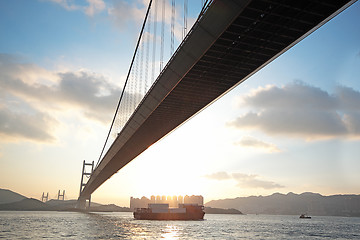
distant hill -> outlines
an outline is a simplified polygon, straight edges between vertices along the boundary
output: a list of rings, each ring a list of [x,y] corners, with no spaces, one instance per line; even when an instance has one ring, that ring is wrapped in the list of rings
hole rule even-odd
[[[52,210],[51,207],[44,203],[38,200],[31,198],[26,198],[22,200],[17,202],[2,204],[0,204],[0,210],[5,210],[24,211],[43,211]]]
[[[7,211],[5,210],[13,211],[75,211],[79,209],[75,209],[78,200],[62,200],[52,199],[44,203],[36,199],[31,198],[27,198],[24,196],[7,189],[0,189],[0,211]],[[104,205],[95,202],[91,202],[91,207],[90,211],[99,212],[130,212],[130,209],[126,207],[120,207],[114,204]]]
[[[89,211],[94,212],[132,212],[132,210],[130,208],[126,207],[120,207],[114,204],[109,204],[109,205],[91,206]]]
[[[62,200],[52,199],[46,202],[45,203],[49,206],[51,206],[53,210],[62,211],[75,208],[77,203],[77,200]]]
[[[35,199],[30,198],[26,198],[21,201],[3,204],[0,204],[0,211],[8,210],[10,211],[14,210],[15,211],[80,211],[74,207],[76,207],[77,200],[50,200],[45,203]],[[91,203],[91,208],[87,211],[96,212],[130,212],[130,209],[126,207],[120,207],[116,205],[112,204],[107,205],[103,205],[96,203]]]
[[[243,214],[242,212],[236,209],[227,209],[219,208],[205,207],[205,209],[204,210],[206,214]]]
[[[214,200],[205,204],[206,207],[225,208],[235,208],[246,214],[264,214],[287,215],[298,215],[305,213],[312,215],[344,216],[355,216],[360,217],[360,195],[341,195],[323,196],[317,193],[312,193],[308,192],[306,193],[298,194],[290,193],[286,194],[275,193],[269,196],[260,196],[240,197],[233,199]]]
[[[21,195],[10,190],[4,189],[0,189],[0,204],[4,204],[8,203],[17,202],[22,200],[26,198],[25,196]]]
[[[52,199],[48,201],[47,200],[46,204],[56,208],[57,209],[62,210],[71,208],[75,208],[77,203],[77,201],[76,199],[70,200],[62,200]],[[104,205],[95,202],[91,202],[91,206],[94,207],[102,206]]]

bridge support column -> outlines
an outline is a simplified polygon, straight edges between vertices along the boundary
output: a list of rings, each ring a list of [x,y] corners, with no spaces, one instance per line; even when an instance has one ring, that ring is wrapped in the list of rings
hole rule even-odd
[[[86,211],[90,209],[91,197],[91,195],[88,199],[80,198],[80,196],[77,202],[76,207],[76,208],[80,210]]]
[[[93,163],[86,163],[84,159],[83,164],[82,173],[81,177],[80,188],[80,192],[76,208],[83,210],[89,209],[90,208],[91,200],[91,195],[87,198],[83,198],[81,195],[83,189],[86,185],[88,183],[84,183],[84,176],[88,177],[88,179],[91,175],[94,169],[94,161],[91,162]],[[86,172],[86,166],[91,166],[90,172]],[[87,204],[86,204],[88,200],[88,206],[86,206]]]
[[[79,198],[76,205],[76,208],[80,210],[85,210],[86,208],[86,199],[81,199]]]
[[[43,202],[47,202],[48,200],[48,191],[46,197],[44,193],[45,192],[43,192],[41,200]]]

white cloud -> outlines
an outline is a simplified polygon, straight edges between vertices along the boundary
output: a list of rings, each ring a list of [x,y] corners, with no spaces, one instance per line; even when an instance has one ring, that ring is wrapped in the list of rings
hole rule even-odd
[[[318,88],[310,86],[300,82],[295,82],[285,85],[284,87],[270,86],[263,88],[259,88],[248,95],[242,98],[242,104],[252,108],[252,110],[227,123],[230,126],[241,129],[258,129],[270,135],[279,135],[303,138],[313,140],[325,138],[348,137],[360,137],[359,130],[360,126],[359,122],[360,106],[360,92],[348,87],[338,86],[335,93],[331,94]]]
[[[285,187],[281,185],[271,181],[268,181],[259,179],[258,175],[249,174],[239,173],[233,173],[232,175],[234,179],[238,182],[237,185],[237,186],[245,188],[256,188],[271,189],[282,188]]]
[[[120,29],[122,29],[126,26],[127,26],[129,22],[134,21],[140,24],[144,19],[145,14],[145,10],[147,5],[143,4],[137,4],[133,2],[131,4],[125,1],[113,1],[113,2],[112,6],[108,8],[108,13],[111,18],[116,26]]]
[[[333,96],[319,88],[313,87],[305,84],[299,81],[295,81],[286,85],[282,87],[278,87],[273,85],[267,86],[264,88],[260,87],[249,94],[243,97],[243,102],[246,104],[255,108],[265,109],[299,109],[330,110],[336,108],[336,100]]]
[[[358,112],[360,111],[360,92],[348,87],[342,86],[338,86],[336,89],[336,98],[339,105],[338,107],[347,111],[351,111]]]
[[[89,6],[85,7],[85,13],[89,16],[93,16],[97,13],[101,12],[106,9],[106,6],[103,0],[87,0],[87,1],[89,4]]]
[[[83,5],[77,4],[72,0],[46,0],[52,2],[53,2],[60,5],[61,6],[65,9],[69,11],[81,11],[85,13],[87,15],[92,17],[92,16],[105,10],[106,9],[106,5],[104,1],[102,0],[86,0],[87,4],[88,5]]]
[[[0,136],[1,141],[9,141],[30,140],[40,142],[45,142],[50,143],[55,141],[55,138],[52,134],[52,130],[58,123],[54,118],[47,114],[37,111],[34,113],[19,113],[5,107],[0,107]]]
[[[245,136],[239,141],[234,143],[235,145],[239,145],[245,147],[250,147],[258,149],[261,149],[268,152],[280,152],[280,150],[276,145],[262,141],[250,136]]]
[[[31,102],[34,108],[39,109],[53,107],[59,110],[73,108],[77,108],[86,115],[95,117],[99,120],[102,120],[104,115],[108,120],[108,114],[114,111],[115,105],[120,94],[120,89],[106,81],[103,77],[92,73],[84,72],[69,72],[65,73],[58,73],[59,79],[60,79],[59,83],[49,86],[39,83],[29,84],[18,79],[4,78],[0,75],[0,86],[3,91],[18,97],[22,99],[26,102]],[[108,95],[104,95],[100,94],[103,88],[107,89],[109,93]]]
[[[139,26],[143,23],[146,11],[148,7],[149,1],[143,0],[131,1],[131,3],[125,1],[121,1],[113,0],[112,5],[108,9],[108,14],[113,21],[113,22],[120,30],[127,26],[131,22],[136,22]],[[157,34],[159,36],[155,39],[160,39],[160,34],[161,28],[160,23],[163,21],[165,24],[165,29],[168,28],[170,29],[172,18],[172,6],[170,1],[165,1],[163,6],[162,1],[153,1],[151,8],[150,13],[147,20],[147,24],[151,24],[151,29],[152,33],[148,35],[153,35],[155,18],[155,8],[156,12]],[[182,41],[183,35],[183,3],[176,3],[175,9],[174,22],[174,36],[177,41]],[[197,18],[188,17],[187,24],[187,32],[189,32],[192,26],[195,22]],[[162,8],[164,5],[164,16],[164,20],[162,14]]]
[[[40,67],[34,64],[30,63],[23,62],[20,58],[14,55],[0,53],[0,73],[2,77],[14,79],[18,79],[24,82],[29,84],[40,83],[46,85],[56,83],[59,79],[57,74]]]
[[[236,173],[218,172],[210,174],[204,176],[207,178],[212,179],[220,181],[225,180],[232,179],[236,181],[238,187],[247,188],[254,188],[273,189],[281,188],[285,187],[281,185],[274,182],[261,179],[262,178],[257,175],[254,174]]]
[[[57,126],[59,117],[69,111],[74,110],[79,113],[78,117],[89,120],[95,120],[107,125],[111,120],[117,103],[119,98],[121,89],[109,82],[101,75],[85,71],[60,73],[50,72],[34,64],[25,64],[15,57],[10,55],[0,54],[0,123],[0,134],[4,140],[16,137],[20,139],[27,139],[35,141],[52,141],[55,139],[54,134],[54,129]]]
[[[227,174],[229,173],[223,172],[215,172],[217,173],[208,174],[210,175],[205,175],[206,178],[220,180],[224,180],[233,178],[230,176],[232,175]]]
[[[75,4],[74,4],[72,0],[46,0],[48,1],[56,3],[60,5],[64,8],[69,11],[77,10],[81,7],[79,6]]]

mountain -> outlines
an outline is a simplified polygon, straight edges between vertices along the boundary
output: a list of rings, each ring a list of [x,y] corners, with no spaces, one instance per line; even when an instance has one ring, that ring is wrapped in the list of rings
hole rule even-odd
[[[4,204],[8,203],[17,202],[22,200],[26,198],[25,196],[19,194],[9,190],[5,189],[0,189],[0,204]]]
[[[5,210],[24,211],[43,211],[52,210],[51,207],[44,203],[38,200],[31,198],[26,198],[22,200],[17,202],[2,204],[0,204],[0,210]]]
[[[289,192],[291,193],[285,194],[275,193],[269,196],[260,196],[240,197],[233,199],[214,200],[205,204],[206,207],[225,208],[235,208],[246,214],[264,214],[287,215],[298,215],[305,213],[312,215],[337,216],[355,216],[360,217],[360,195],[340,195],[324,196],[317,193],[311,193],[309,192],[300,194],[296,194]]]
[[[120,207],[114,204],[109,204],[107,205],[91,206],[89,211],[94,212],[131,212],[133,211],[129,209],[131,208],[124,207]]]
[[[243,214],[242,212],[236,209],[225,209],[219,208],[205,207],[204,210],[206,214]]]
[[[35,199],[31,198],[25,198],[20,201],[16,202],[8,203],[4,204],[0,204],[0,211],[4,210],[15,211],[80,211],[76,207],[77,200],[50,200],[45,203]],[[96,203],[91,203],[91,208],[86,211],[95,212],[130,212],[130,209],[125,207],[120,207],[116,205],[112,204],[107,205],[103,205]]]
[[[76,199],[70,200],[62,200],[52,199],[48,201],[47,200],[46,204],[51,206],[62,207],[67,207],[72,208],[76,206],[77,202],[77,200]],[[98,203],[92,202],[91,202],[91,206],[101,206],[103,205]]]
[[[0,211],[8,210],[21,211],[74,211],[78,200],[60,200],[52,199],[44,203],[36,199],[26,197],[10,190],[4,189],[0,189]],[[120,207],[113,204],[107,205],[103,205],[95,202],[91,202],[91,211],[95,211],[99,212],[103,211],[108,212],[129,212],[131,209],[124,207]]]

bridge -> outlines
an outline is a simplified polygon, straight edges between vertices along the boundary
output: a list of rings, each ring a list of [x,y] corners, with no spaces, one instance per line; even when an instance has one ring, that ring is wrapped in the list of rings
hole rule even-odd
[[[137,49],[149,45],[148,41],[141,41],[142,32],[151,26],[145,24],[149,16],[156,22],[156,2],[150,2],[126,82],[108,136],[114,136],[114,141],[110,143],[106,141],[103,149],[107,153],[101,154],[96,167],[93,163],[91,173],[82,173],[90,176],[86,184],[81,181],[79,201],[79,207],[85,207],[86,200],[90,200],[91,194],[102,184],[114,174],[156,142],[248,78],[324,24],[357,0],[330,0],[326,1],[316,0],[284,1],[280,0],[215,0],[205,1],[200,14],[189,32],[185,23],[182,41],[165,66],[161,65],[163,60],[160,56],[160,68],[159,73],[142,98],[136,101],[140,94],[130,94],[130,90],[126,93],[127,82],[133,79],[144,79],[145,83],[155,73],[146,68],[145,72],[139,74],[132,67],[138,58],[138,69],[143,60],[149,57],[147,49],[144,56],[135,54]],[[172,30],[171,47],[173,47],[174,32],[173,18],[171,24]],[[121,127],[119,131],[114,130],[117,122]],[[172,1],[173,12],[175,8],[175,0]],[[164,6],[161,14],[164,18]],[[163,37],[164,24],[161,31]],[[134,82],[133,87],[140,84]],[[124,99],[127,94],[129,100]],[[128,101],[128,106],[123,104]],[[139,78],[134,77],[137,73]],[[161,45],[160,50],[164,51]],[[186,12],[184,7],[184,17]]]

